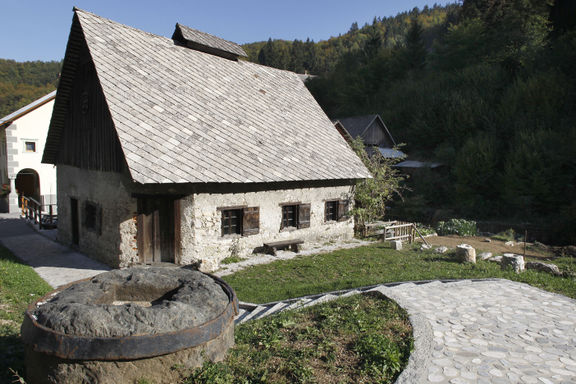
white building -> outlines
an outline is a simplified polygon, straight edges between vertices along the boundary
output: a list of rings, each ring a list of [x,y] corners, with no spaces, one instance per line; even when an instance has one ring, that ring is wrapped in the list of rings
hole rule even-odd
[[[5,117],[0,120],[0,181],[3,186],[9,185],[11,193],[4,197],[0,191],[0,212],[17,212],[19,203],[18,199],[20,195],[31,197],[43,204],[55,204],[57,191],[56,178],[56,169],[54,165],[42,164],[41,161],[53,108],[56,90],[49,94]]]

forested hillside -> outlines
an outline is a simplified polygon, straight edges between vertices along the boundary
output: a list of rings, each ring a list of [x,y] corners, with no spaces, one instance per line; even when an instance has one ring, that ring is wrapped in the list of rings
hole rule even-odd
[[[449,171],[412,179],[412,190],[403,204],[405,214],[418,218],[439,208],[452,215],[533,223],[554,234],[555,241],[576,243],[576,59],[575,2],[568,0],[465,0],[459,5],[418,10],[374,22],[359,29],[354,25],[346,35],[313,45],[311,59],[294,61],[296,56],[286,54],[302,43],[269,41],[261,46],[259,53],[251,52],[252,58],[266,64],[299,71],[303,68],[321,76],[308,82],[308,87],[331,118],[372,113],[380,113],[398,141],[407,143],[403,150],[418,159],[439,161],[448,166]]]
[[[17,62],[10,60],[0,59],[0,117],[5,116],[56,89],[61,62],[43,62],[39,61],[29,62]]]

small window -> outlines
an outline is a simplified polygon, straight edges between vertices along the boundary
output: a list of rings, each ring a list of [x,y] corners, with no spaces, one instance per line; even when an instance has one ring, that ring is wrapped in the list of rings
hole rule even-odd
[[[338,212],[339,201],[327,201],[325,204],[325,221],[336,221],[339,219]]]
[[[229,210],[222,210],[222,236],[227,235],[242,234],[242,223],[243,209],[231,209]]]
[[[30,141],[26,141],[25,144],[25,151],[28,152],[36,152],[36,142]]]
[[[348,200],[334,200],[330,201],[325,201],[325,222],[334,221],[343,221],[348,219],[349,204]]]
[[[84,203],[84,226],[87,230],[101,234],[101,208],[98,204],[88,201]]]
[[[222,213],[221,232],[222,236],[231,235],[238,235],[247,236],[257,234],[259,233],[259,207],[243,207],[241,208],[219,208]]]
[[[310,227],[310,204],[286,204],[282,206],[282,214],[281,229],[296,228],[306,228]]]

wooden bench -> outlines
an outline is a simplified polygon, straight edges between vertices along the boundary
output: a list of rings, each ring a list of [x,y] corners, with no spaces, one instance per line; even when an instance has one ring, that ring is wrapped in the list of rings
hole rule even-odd
[[[300,245],[304,243],[304,241],[300,239],[293,239],[291,240],[285,240],[281,241],[264,243],[265,252],[272,255],[276,256],[276,250],[281,249],[290,248],[293,252],[298,253],[300,250]]]

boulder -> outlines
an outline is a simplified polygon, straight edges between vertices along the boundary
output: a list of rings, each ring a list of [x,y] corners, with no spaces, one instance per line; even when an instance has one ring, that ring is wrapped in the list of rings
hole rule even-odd
[[[486,238],[482,240],[484,241],[482,242],[485,242],[490,243],[492,240],[488,238]]]
[[[562,274],[557,265],[553,264],[549,264],[540,262],[527,262],[525,265],[526,269],[530,269],[543,272],[549,273],[557,276],[561,276]]]
[[[524,271],[525,267],[524,257],[520,255],[511,254],[509,253],[505,253],[502,258],[501,267],[503,269],[507,269],[512,268],[516,273],[520,273]]]
[[[479,256],[481,260],[486,260],[492,258],[493,254],[490,252],[483,252],[478,255]]]
[[[422,244],[420,248],[422,250],[427,250],[431,249],[431,245],[426,244]]]
[[[435,252],[438,253],[443,254],[447,252],[448,250],[449,249],[445,246],[442,246],[437,248],[436,247]]]
[[[495,256],[487,260],[489,261],[497,263],[501,263],[502,261],[503,256]]]
[[[471,246],[467,244],[461,244],[457,246],[456,251],[456,256],[459,261],[464,263],[468,262],[472,263],[476,263],[476,253],[475,249]]]
[[[508,241],[504,243],[505,246],[514,247],[515,243],[512,241]]]
[[[392,241],[392,248],[395,250],[402,250],[402,241],[400,240],[394,240],[396,241]]]
[[[576,257],[576,246],[570,245],[571,246],[567,246],[562,249],[563,253],[564,253],[569,256],[574,257]]]

